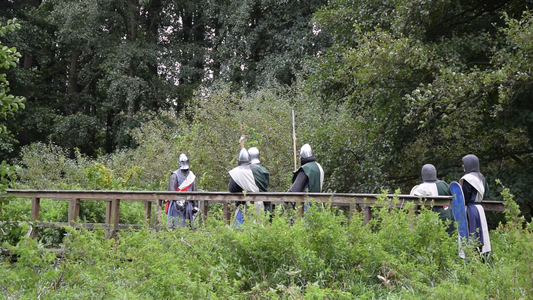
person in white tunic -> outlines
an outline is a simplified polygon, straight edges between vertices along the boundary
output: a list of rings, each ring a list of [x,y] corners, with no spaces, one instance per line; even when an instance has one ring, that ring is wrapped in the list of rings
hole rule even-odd
[[[267,190],[270,178],[268,171],[257,164],[252,164],[250,155],[246,149],[242,148],[238,156],[238,166],[235,168],[229,171],[230,179],[228,186],[229,192],[236,193],[240,193],[244,191],[249,192],[266,192]],[[243,211],[245,208],[245,201],[237,202],[236,201],[235,222],[236,227],[238,228],[244,223],[244,216]],[[257,211],[264,211],[264,205],[263,201],[257,201],[253,203],[256,207]],[[264,169],[264,172],[260,171]]]
[[[451,196],[451,192],[449,186],[446,182],[437,179],[437,172],[435,166],[431,164],[426,164],[421,168],[421,173],[422,183],[413,187],[410,193],[411,195],[427,197],[425,196]],[[432,210],[438,213],[441,220],[445,222],[449,220],[450,221],[447,230],[448,234],[451,236],[455,228],[454,223],[454,219],[451,207],[445,206],[435,206]]]
[[[484,176],[480,173],[479,160],[476,155],[470,154],[462,158],[465,175],[461,178],[459,183],[462,187],[465,203],[470,242],[478,243],[479,247],[481,253],[487,253],[491,251],[490,237],[484,210],[480,203],[484,197],[488,194],[488,186]]]

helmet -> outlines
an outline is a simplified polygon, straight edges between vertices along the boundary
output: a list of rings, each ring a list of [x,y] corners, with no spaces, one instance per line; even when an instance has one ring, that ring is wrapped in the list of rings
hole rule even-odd
[[[301,147],[300,154],[300,159],[302,159],[307,158],[313,156],[311,147],[310,145],[306,143]]]
[[[190,163],[188,157],[183,153],[179,155],[178,163],[180,167],[179,169],[181,169],[185,170],[189,169],[190,165]]]
[[[247,163],[250,163],[250,156],[248,152],[245,148],[242,148],[240,152],[239,151],[238,160],[238,164],[239,166]]]
[[[259,150],[255,147],[250,147],[248,151],[250,158],[250,162],[253,164],[260,164],[259,154]]]

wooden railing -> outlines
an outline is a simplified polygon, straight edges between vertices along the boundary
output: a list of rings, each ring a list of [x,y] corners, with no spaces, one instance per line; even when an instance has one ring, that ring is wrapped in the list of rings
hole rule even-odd
[[[147,224],[157,227],[160,221],[159,217],[162,209],[163,201],[174,200],[200,200],[200,210],[204,217],[208,217],[209,203],[222,203],[225,222],[229,223],[231,218],[229,204],[239,201],[269,201],[274,204],[295,203],[301,217],[304,211],[303,203],[313,199],[318,202],[329,203],[334,206],[342,206],[349,207],[350,217],[355,210],[364,212],[364,221],[368,222],[372,217],[370,208],[376,204],[379,194],[318,193],[292,193],[278,192],[256,193],[205,192],[201,191],[191,192],[156,191],[99,191],[51,190],[7,190],[7,196],[13,196],[17,198],[27,198],[32,200],[30,217],[33,225],[30,236],[36,238],[38,233],[38,228],[59,228],[65,225],[77,227],[93,228],[97,226],[103,227],[106,231],[106,237],[111,238],[116,230],[139,227],[141,225],[125,224],[119,224],[120,202],[126,202],[137,201],[144,202],[144,219]],[[40,199],[50,199],[60,201],[68,201],[68,217],[67,222],[39,222]],[[106,212],[105,223],[88,223],[80,224],[76,223],[80,212],[80,206],[85,201],[106,201]],[[407,202],[413,202],[419,206],[451,206],[452,196],[419,197],[408,195],[396,195],[400,201],[398,206],[402,206]],[[503,201],[484,201],[480,204],[488,211],[504,211]],[[395,195],[387,195],[388,198]]]

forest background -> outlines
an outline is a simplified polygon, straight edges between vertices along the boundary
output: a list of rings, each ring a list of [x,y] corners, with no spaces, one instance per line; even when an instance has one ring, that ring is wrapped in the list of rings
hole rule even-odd
[[[435,164],[439,178],[449,182],[462,177],[461,157],[472,152],[478,156],[490,187],[489,199],[502,200],[502,185],[496,184],[496,178],[513,192],[524,216],[530,221],[533,207],[533,146],[533,111],[531,74],[533,65],[533,16],[530,11],[531,1],[425,1],[419,0],[373,1],[367,0],[297,1],[293,0],[193,1],[180,0],[77,1],[1,0],[0,19],[3,28],[0,39],[2,45],[0,143],[2,191],[5,187],[44,189],[112,189],[165,190],[170,172],[177,168],[177,158],[182,151],[188,155],[200,189],[215,191],[227,190],[228,171],[236,165],[241,124],[246,124],[246,147],[258,146],[263,164],[271,173],[270,191],[287,191],[293,169],[291,109],[295,111],[298,146],[308,142],[325,171],[324,191],[379,193],[384,190],[407,192],[418,182],[422,164]],[[82,210],[82,219],[102,219],[101,208]],[[23,210],[11,203],[3,207],[12,207],[10,219],[23,218]],[[502,216],[488,216],[494,230]],[[136,220],[139,214],[133,209],[123,218]]]

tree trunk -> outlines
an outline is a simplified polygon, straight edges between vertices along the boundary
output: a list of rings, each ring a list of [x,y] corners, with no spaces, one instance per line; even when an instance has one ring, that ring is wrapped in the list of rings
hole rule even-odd
[[[113,132],[114,120],[115,114],[113,109],[112,109],[107,112],[106,123],[106,132],[105,145],[105,149],[106,153],[112,153],[114,150],[113,144],[114,146]]]
[[[150,44],[158,44],[158,30],[160,26],[160,16],[162,8],[161,0],[153,0],[148,12],[147,25],[147,30],[149,34],[147,42]],[[160,106],[158,102],[158,92],[157,87],[155,84],[152,89],[154,89],[150,100],[149,107],[151,111],[157,110]],[[150,73],[154,79],[158,78],[158,68],[157,61],[155,60],[148,63],[148,68]]]
[[[132,46],[136,44],[138,28],[139,8],[138,0],[130,0],[127,14],[128,18],[127,23],[128,32],[127,39]],[[127,99],[128,103],[128,109],[126,121],[127,125],[129,125],[138,109],[137,100],[138,102],[139,95],[130,95],[130,99]],[[136,71],[135,63],[134,59],[130,62],[130,66],[128,71],[128,75],[130,78],[134,78]]]
[[[68,88],[67,93],[70,94],[77,93],[79,92],[78,81],[77,70],[78,64],[78,60],[80,52],[78,49],[74,49],[72,52],[71,56],[71,60],[69,70]]]

